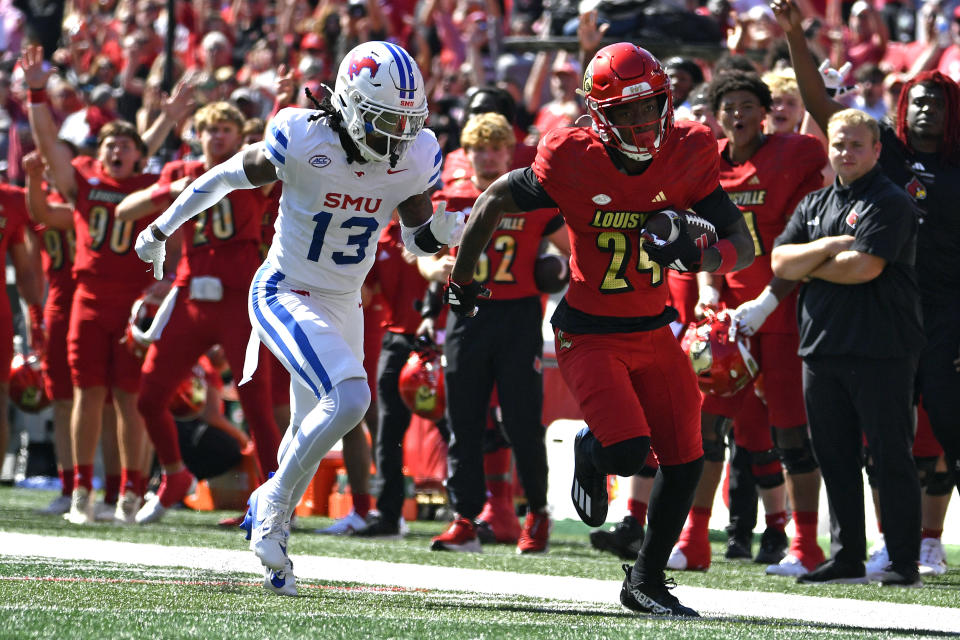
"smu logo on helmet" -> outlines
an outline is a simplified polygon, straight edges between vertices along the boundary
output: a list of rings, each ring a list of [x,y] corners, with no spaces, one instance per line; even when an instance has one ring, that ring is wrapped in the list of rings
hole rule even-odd
[[[358,76],[363,69],[367,69],[371,80],[375,77],[380,67],[380,63],[370,56],[359,56],[355,53],[351,58],[348,69],[348,75],[351,80]]]

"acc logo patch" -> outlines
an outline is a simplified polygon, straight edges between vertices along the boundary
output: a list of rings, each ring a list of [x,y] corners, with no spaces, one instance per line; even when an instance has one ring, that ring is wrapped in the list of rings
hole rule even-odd
[[[612,198],[605,194],[601,193],[592,197],[591,200],[596,204],[602,206],[608,204],[612,201]]]
[[[316,155],[311,157],[309,161],[310,165],[316,168],[322,168],[327,166],[331,163],[331,159],[325,155]]]

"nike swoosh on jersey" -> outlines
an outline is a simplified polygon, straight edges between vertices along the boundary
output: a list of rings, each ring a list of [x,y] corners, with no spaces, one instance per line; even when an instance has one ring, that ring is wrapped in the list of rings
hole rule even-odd
[[[207,194],[211,193],[210,191],[198,189],[199,188],[194,187],[192,192],[199,194]]]
[[[387,169],[387,173],[392,175],[398,173],[409,170],[406,168],[398,170],[391,169]]]

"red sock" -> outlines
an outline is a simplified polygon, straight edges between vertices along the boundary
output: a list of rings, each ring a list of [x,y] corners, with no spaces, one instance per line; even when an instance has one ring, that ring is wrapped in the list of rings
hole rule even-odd
[[[813,545],[817,545],[817,536],[818,512],[806,512],[794,511],[793,515],[796,531],[795,539],[798,546]]]
[[[787,515],[785,511],[779,511],[781,512],[770,513],[765,515],[766,525],[767,529],[772,529],[780,531],[784,531],[787,523]]]
[[[93,468],[93,464],[78,465],[80,464],[74,466],[74,488],[85,488],[89,491],[92,491]]]
[[[943,529],[938,529],[922,528],[921,535],[923,539],[929,538],[940,539],[942,535]]]
[[[710,517],[713,509],[706,507],[698,507],[694,506],[691,510],[689,517],[689,525],[692,531],[701,534],[705,537],[708,535]]]
[[[74,474],[71,472],[61,468],[58,470],[58,474],[62,487],[61,494],[65,496],[70,496],[72,493],[74,485]]]
[[[136,493],[137,490],[142,480],[142,475],[140,471],[135,469],[128,469],[124,468],[122,471],[122,493]]]
[[[352,496],[353,509],[360,517],[365,518],[369,512],[371,500],[369,494],[365,494],[353,493]]]
[[[639,524],[644,526],[648,507],[647,503],[631,498],[632,499],[628,499],[628,509],[630,514]]]
[[[184,469],[176,473],[170,474],[164,474],[158,493],[158,497],[162,506],[169,508],[181,500],[187,493],[194,478],[188,469]]]
[[[105,475],[105,484],[104,503],[114,505],[117,503],[119,495],[121,491],[122,483],[122,474],[115,474]]]
[[[488,478],[492,476],[497,480],[512,481],[512,451],[508,446],[503,448],[484,454],[484,473]]]

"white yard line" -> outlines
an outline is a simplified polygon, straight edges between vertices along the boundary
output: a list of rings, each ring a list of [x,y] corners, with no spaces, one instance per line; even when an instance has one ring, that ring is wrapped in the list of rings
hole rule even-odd
[[[352,559],[297,555],[295,559],[296,573],[299,579],[351,582],[433,590],[453,590],[492,594],[527,596],[586,603],[618,604],[621,580],[603,580],[431,566]],[[814,623],[877,629],[900,629],[960,633],[960,609],[762,592],[743,592],[685,586],[679,586],[674,593],[686,604],[706,615],[742,618],[790,619]],[[98,561],[147,566],[177,566],[212,572],[249,573],[262,578],[263,569],[251,552],[207,548],[179,547],[79,538],[0,532],[0,555]],[[881,587],[870,585],[862,589],[876,589]]]

